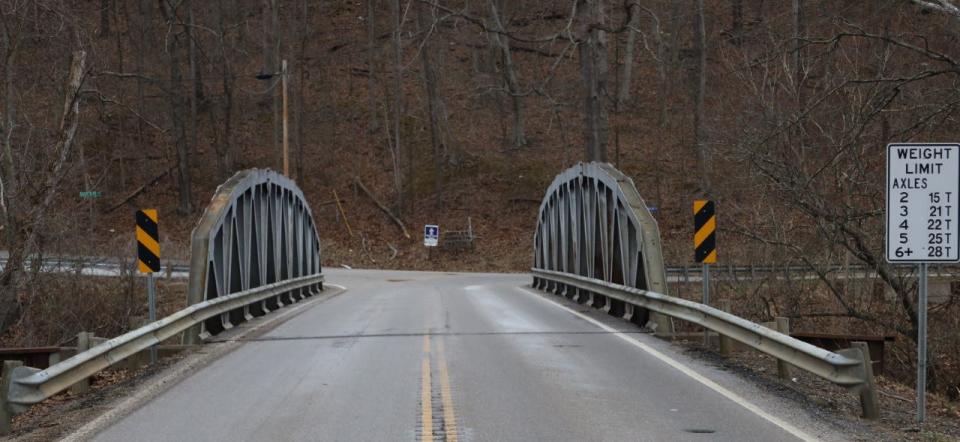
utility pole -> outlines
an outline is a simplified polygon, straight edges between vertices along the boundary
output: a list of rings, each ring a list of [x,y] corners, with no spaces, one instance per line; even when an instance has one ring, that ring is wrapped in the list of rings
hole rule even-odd
[[[283,164],[283,172],[284,176],[289,177],[289,153],[288,130],[288,110],[287,87],[288,80],[287,67],[287,61],[284,59],[281,64],[282,101],[282,128]]]

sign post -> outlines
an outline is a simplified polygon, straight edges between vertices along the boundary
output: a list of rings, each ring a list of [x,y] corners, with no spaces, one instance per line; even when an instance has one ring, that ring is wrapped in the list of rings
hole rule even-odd
[[[158,217],[156,209],[145,209],[136,212],[136,229],[138,264],[138,271],[147,275],[148,307],[149,321],[152,323],[156,321],[156,285],[153,273],[160,271],[160,252],[158,228]],[[156,346],[150,348],[150,356],[151,364],[156,363],[157,355]]]
[[[694,234],[695,262],[702,263],[702,281],[703,305],[709,305],[710,277],[710,264],[716,263],[717,256],[715,231],[716,227],[715,205],[713,201],[703,200],[695,200],[693,204],[694,222]],[[709,345],[709,335],[708,330],[704,329],[704,343]]]
[[[921,424],[925,421],[925,401],[927,358],[927,309],[928,263],[960,262],[960,219],[956,202],[960,194],[960,144],[926,143],[891,143],[887,147],[886,218],[886,260],[892,264],[918,264],[918,323],[917,398],[917,422]]]

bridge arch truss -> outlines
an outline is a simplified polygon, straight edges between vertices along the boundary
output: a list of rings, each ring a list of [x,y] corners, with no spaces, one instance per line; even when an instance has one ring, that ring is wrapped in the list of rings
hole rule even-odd
[[[219,187],[192,234],[190,279],[188,289],[188,304],[191,305],[230,294],[289,279],[321,273],[321,252],[319,239],[310,208],[302,192],[293,181],[274,171],[257,169],[247,169],[239,172]],[[287,292],[206,320],[186,341],[196,341],[218,333],[242,322],[313,295],[322,290],[322,283]]]
[[[534,268],[573,274],[665,294],[667,289],[658,225],[630,179],[608,163],[581,163],[557,175],[548,189],[540,207],[534,242],[535,249]],[[593,293],[535,277],[534,286],[604,310],[610,314],[644,325],[655,325],[658,334],[670,334],[673,330],[669,317],[642,311],[637,307]]]

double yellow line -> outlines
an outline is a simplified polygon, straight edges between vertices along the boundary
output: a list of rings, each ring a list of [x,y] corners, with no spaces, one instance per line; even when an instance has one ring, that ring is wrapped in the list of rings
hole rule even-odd
[[[437,357],[437,364],[440,386],[440,392],[443,416],[443,430],[439,435],[441,439],[447,442],[458,442],[458,430],[448,371],[445,354],[444,343],[440,339],[436,343]],[[425,335],[423,342],[424,357],[421,366],[421,389],[420,393],[421,411],[421,442],[434,442],[432,387],[431,352],[431,340],[429,335]]]

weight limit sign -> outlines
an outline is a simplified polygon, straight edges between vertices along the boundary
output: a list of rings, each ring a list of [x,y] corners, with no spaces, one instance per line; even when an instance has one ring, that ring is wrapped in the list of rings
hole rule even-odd
[[[886,258],[891,263],[951,262],[960,261],[960,229],[957,204],[960,197],[960,144],[914,143],[896,143],[887,145]]]

